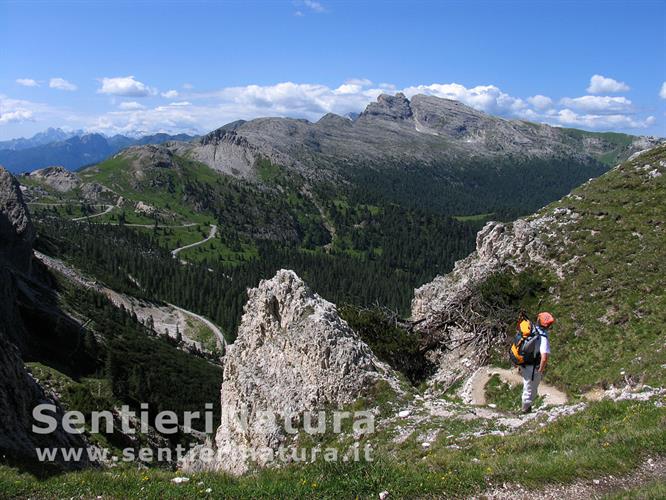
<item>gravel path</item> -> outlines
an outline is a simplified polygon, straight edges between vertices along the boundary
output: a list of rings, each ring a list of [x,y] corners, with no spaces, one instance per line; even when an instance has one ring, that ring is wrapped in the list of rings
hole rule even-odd
[[[490,378],[494,375],[499,375],[500,378],[511,385],[522,385],[523,381],[522,376],[515,370],[510,370],[492,367],[480,367],[472,376],[465,385],[463,392],[463,398],[470,404],[482,406],[486,404],[485,387]],[[543,382],[540,382],[538,391],[539,395],[543,396],[545,405],[561,405],[566,404],[568,399],[565,393],[554,387]]]

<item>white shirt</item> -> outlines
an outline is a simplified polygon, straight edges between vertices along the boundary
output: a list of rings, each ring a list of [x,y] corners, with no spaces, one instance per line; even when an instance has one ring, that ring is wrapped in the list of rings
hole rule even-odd
[[[548,330],[547,330],[538,326],[536,328],[540,335],[539,338],[539,350],[540,354],[550,354],[550,346]]]

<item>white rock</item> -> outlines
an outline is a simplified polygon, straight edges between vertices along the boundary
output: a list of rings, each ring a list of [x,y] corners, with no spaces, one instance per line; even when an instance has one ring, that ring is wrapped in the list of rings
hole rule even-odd
[[[294,418],[306,411],[317,411],[323,408],[340,408],[353,402],[380,381],[386,382],[396,390],[400,390],[398,379],[390,368],[376,358],[370,349],[339,315],[335,306],[314,293],[293,271],[281,270],[271,280],[262,280],[257,288],[248,291],[249,300],[245,306],[236,341],[228,349],[225,357],[221,399],[223,409],[233,417],[247,412],[247,427],[240,418],[224,418],[215,437],[215,460],[208,463],[198,459],[198,453],[204,448],[195,448],[181,464],[184,471],[222,470],[235,475],[243,474],[253,465],[263,467],[269,464],[270,454],[253,452],[269,449],[278,450],[288,437],[284,424],[285,417]],[[257,456],[257,463],[249,464],[246,457]],[[275,418],[262,418],[268,412]],[[313,426],[317,421],[316,413],[313,418]]]
[[[423,442],[422,444],[422,448],[424,448],[426,450],[430,448],[431,447],[431,443],[427,442]]]
[[[389,492],[385,490],[385,491],[380,492],[378,496],[380,500],[387,500],[385,499],[389,498]]]
[[[176,477],[171,480],[172,483],[176,484],[180,484],[189,482],[191,480],[187,477]]]
[[[406,418],[410,416],[411,415],[411,411],[409,410],[403,410],[398,413],[398,417],[402,418]]]

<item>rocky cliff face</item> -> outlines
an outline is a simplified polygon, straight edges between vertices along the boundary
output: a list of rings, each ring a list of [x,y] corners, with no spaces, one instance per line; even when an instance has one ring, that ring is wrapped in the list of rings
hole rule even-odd
[[[589,181],[562,199],[545,208],[535,215],[509,224],[490,222],[478,233],[476,251],[456,264],[453,271],[417,289],[412,304],[412,317],[417,323],[416,327],[440,344],[430,353],[441,366],[433,381],[445,386],[478,367],[486,354],[477,340],[480,325],[491,322],[490,314],[470,314],[470,305],[482,301],[479,287],[494,273],[510,270],[518,272],[528,269],[553,275],[556,279],[549,282],[549,289],[538,297],[551,307],[557,307],[557,347],[563,346],[550,372],[576,388],[583,385],[569,369],[575,364],[576,349],[567,349],[567,345],[611,343],[633,331],[638,337],[659,332],[657,315],[663,311],[660,292],[664,289],[661,269],[663,241],[664,199],[664,177],[666,165],[666,145],[661,145],[638,154],[601,177]],[[612,380],[613,372],[603,372],[611,365],[638,364],[614,355],[599,357],[587,365],[588,374],[593,368]],[[625,350],[632,359],[646,359],[641,342],[648,352],[658,350],[663,343],[660,339],[653,344],[642,338],[635,347]],[[494,328],[490,340],[503,340],[508,321],[503,321]]]
[[[32,254],[32,246],[35,236],[35,231],[30,219],[28,211],[23,199],[19,185],[15,178],[8,172],[0,166],[0,258],[20,271],[29,273]]]
[[[437,277],[431,282],[415,290],[415,296],[412,302],[412,319],[416,321],[427,320],[471,293],[472,289],[492,274],[505,269],[511,269],[518,272],[524,270],[530,263],[538,263],[556,268],[557,266],[546,257],[547,251],[542,235],[548,232],[548,224],[554,222],[550,217],[535,217],[528,219],[519,219],[512,223],[488,222],[477,235],[476,244],[476,251],[464,259],[456,263],[453,271],[446,275]]]
[[[217,460],[208,464],[196,459],[196,454],[188,458],[183,466],[186,470],[209,469],[226,471],[233,474],[245,473],[250,467],[267,465],[264,459],[246,460],[247,453],[262,448],[277,450],[287,437],[282,423],[284,418],[292,419],[308,410],[335,408],[354,401],[380,381],[386,381],[398,389],[397,381],[390,369],[376,358],[368,347],[338,314],[335,306],[313,293],[293,271],[280,270],[273,279],[262,281],[258,287],[250,291],[236,342],[229,349],[225,358],[224,377],[221,392],[223,412],[238,414],[247,408],[249,425],[245,428],[232,419],[224,419],[214,440],[218,453]],[[277,422],[266,422],[259,417],[263,410],[279,415]]]
[[[25,460],[35,460],[35,447],[82,447],[84,441],[78,436],[66,434],[60,429],[49,435],[40,435],[32,432],[32,411],[35,406],[42,403],[53,403],[38,384],[27,372],[14,341],[24,336],[24,326],[17,305],[17,286],[26,286],[32,255],[32,246],[35,236],[35,231],[32,225],[17,182],[8,172],[0,167],[0,453],[12,459]],[[75,467],[82,464],[72,462],[61,464],[66,467]]]

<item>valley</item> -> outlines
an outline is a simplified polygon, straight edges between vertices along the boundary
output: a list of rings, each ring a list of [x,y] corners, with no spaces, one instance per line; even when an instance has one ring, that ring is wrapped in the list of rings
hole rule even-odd
[[[138,438],[86,434],[78,446],[92,443],[119,456],[122,447],[196,445],[184,460],[141,469],[122,463],[105,471],[55,472],[70,464],[53,464],[33,475],[22,468],[30,447],[0,443],[18,457],[0,467],[0,478],[8,496],[198,496],[209,490],[216,496],[376,496],[386,490],[393,496],[510,494],[516,470],[526,470],[515,487],[537,492],[608,475],[623,477],[663,455],[666,439],[662,425],[666,378],[662,323],[664,306],[663,235],[666,147],[655,139],[593,133],[501,120],[439,98],[382,96],[355,121],[328,115],[315,124],[281,118],[236,122],[190,142],[132,146],[76,173],[55,167],[6,180],[7,213],[25,212],[25,233],[9,232],[6,254],[30,263],[30,268],[7,263],[6,316],[15,318],[1,339],[18,339],[14,362],[65,409],[92,410],[146,402],[151,419],[161,411],[198,411],[212,401],[219,424],[221,405],[281,408],[297,413],[328,408],[371,411],[377,424],[373,432],[307,434],[300,426],[296,436],[255,422],[248,430],[222,426],[212,435],[180,431],[174,439],[158,435],[152,427]],[[558,319],[552,340],[554,359],[534,412],[517,416],[516,378],[505,357],[517,311],[551,310]],[[370,445],[374,461],[269,465],[228,455],[209,464],[199,455],[208,442],[218,450],[294,445],[343,451]],[[465,122],[465,133],[439,118]],[[536,461],[544,465],[538,473],[527,466]]]

